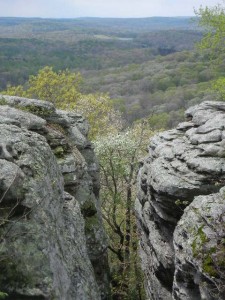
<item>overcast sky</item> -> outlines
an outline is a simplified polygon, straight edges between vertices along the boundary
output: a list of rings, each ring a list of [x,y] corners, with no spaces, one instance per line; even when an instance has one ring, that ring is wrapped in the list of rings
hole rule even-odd
[[[163,16],[190,16],[194,14],[194,8],[197,9],[201,6],[213,6],[221,2],[223,0],[0,0],[0,16],[5,16],[38,17],[63,18],[69,18],[89,16],[94,17],[140,17]]]

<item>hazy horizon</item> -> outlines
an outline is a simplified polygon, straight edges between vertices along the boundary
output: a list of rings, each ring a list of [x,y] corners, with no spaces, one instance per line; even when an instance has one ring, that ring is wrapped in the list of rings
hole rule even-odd
[[[13,16],[1,16],[0,14],[0,18],[9,18],[34,19],[52,19],[52,20],[56,19],[60,19],[64,20],[68,19],[140,19],[157,18],[193,18],[194,16],[195,15],[185,16],[159,16],[141,17],[105,17],[91,16],[73,17],[39,17],[33,16],[35,17]]]
[[[159,17],[189,17],[194,16],[194,9],[199,9],[202,4],[203,7],[208,6],[210,7],[222,2],[217,0],[186,0],[184,3],[179,0],[159,0],[155,1],[147,0],[114,0],[113,2],[108,0],[47,0],[22,0],[0,0],[0,17],[49,18],[80,18],[84,17],[113,18],[136,18]]]

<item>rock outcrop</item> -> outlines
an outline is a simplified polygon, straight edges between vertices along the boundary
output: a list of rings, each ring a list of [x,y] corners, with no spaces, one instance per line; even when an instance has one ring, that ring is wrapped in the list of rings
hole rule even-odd
[[[138,193],[136,203],[136,212],[141,239],[140,248],[143,268],[145,273],[147,294],[151,300],[193,300],[208,299],[212,300],[225,299],[225,192],[222,188],[225,184],[225,103],[208,101],[187,110],[186,115],[187,121],[178,125],[176,129],[161,133],[151,139],[148,156],[144,159],[138,177]]]
[[[98,196],[99,192],[99,178],[98,165],[91,144],[87,139],[88,125],[81,115],[58,110],[49,102],[7,96],[0,96],[0,238],[0,290],[8,293],[12,299],[32,299],[89,300],[108,299],[108,284],[107,239],[103,228]]]

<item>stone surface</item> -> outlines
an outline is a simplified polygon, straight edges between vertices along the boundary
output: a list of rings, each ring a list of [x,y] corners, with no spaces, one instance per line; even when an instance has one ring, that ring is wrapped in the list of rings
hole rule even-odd
[[[225,209],[225,191],[223,187],[219,193],[203,196],[196,197],[192,203],[186,208],[182,217],[178,223],[175,230],[174,235],[175,261],[175,272],[173,288],[173,298],[179,300],[186,300],[191,299],[195,300],[204,299],[225,299]]]
[[[203,271],[204,257],[196,257],[191,248],[191,244],[195,240],[197,228],[201,228],[207,206],[209,226],[214,227],[214,232],[210,235],[220,244],[220,239],[216,234],[216,222],[213,216],[219,202],[224,210],[225,204],[224,198],[219,197],[214,206],[209,203],[216,195],[206,196],[218,192],[225,184],[225,104],[221,102],[212,102],[208,101],[187,110],[186,115],[188,121],[180,124],[176,129],[161,133],[151,139],[148,156],[143,160],[138,177],[138,193],[136,203],[136,213],[141,240],[140,252],[146,279],[146,290],[151,300],[189,299],[225,299],[221,294],[218,287],[222,284],[222,279],[215,282],[212,278],[212,274]],[[199,214],[193,215],[193,206],[199,201]],[[180,235],[188,230],[193,222],[194,230],[184,234],[183,241]],[[213,293],[221,298],[210,296],[210,286],[214,287]],[[225,222],[221,228],[225,237]],[[190,274],[185,275],[185,270],[192,270]],[[199,197],[191,204],[195,196]],[[200,245],[199,251],[205,251]],[[206,251],[211,251],[207,246]],[[206,288],[201,287],[206,283]],[[208,230],[206,234],[208,240]],[[173,239],[174,229],[175,235]],[[223,259],[225,260],[225,253]]]
[[[108,288],[107,239],[103,228],[98,196],[99,190],[99,180],[98,165],[91,144],[87,139],[88,125],[81,115],[56,110],[52,104],[48,102],[8,96],[0,96],[0,117],[0,221],[1,241],[0,254],[3,258],[0,262],[0,289],[9,293],[14,300],[26,296],[26,299],[43,299],[78,300],[107,299],[109,290]]]

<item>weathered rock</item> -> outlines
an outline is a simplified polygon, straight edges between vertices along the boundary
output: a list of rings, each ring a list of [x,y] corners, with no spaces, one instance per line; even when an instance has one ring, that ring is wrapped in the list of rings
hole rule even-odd
[[[176,228],[174,234],[175,262],[175,274],[173,288],[173,299],[186,300],[191,299],[195,300],[204,299],[209,299],[214,300],[221,299],[225,299],[225,211],[225,191],[223,187],[219,193],[213,194],[206,196],[197,196],[194,200],[185,210],[183,215]]]
[[[29,299],[61,299],[70,300],[107,299],[108,295],[107,252],[107,239],[103,228],[98,196],[99,186],[98,167],[92,147],[87,138],[88,124],[80,115],[56,110],[52,104],[48,102],[8,96],[0,97],[0,103],[9,105],[0,105],[0,192],[1,198],[0,227],[2,239],[1,243],[0,254],[3,258],[0,262],[0,290],[9,292],[14,300],[25,295]]]
[[[187,209],[183,218],[181,219],[185,207],[192,203],[195,196],[216,193],[225,185],[225,162],[224,158],[225,134],[225,104],[220,102],[205,102],[186,111],[188,121],[181,124],[176,129],[161,133],[152,138],[149,149],[149,155],[143,162],[138,178],[138,193],[136,203],[136,212],[141,239],[141,247],[140,251],[146,278],[146,288],[150,299],[158,300],[181,299],[215,299],[208,296],[203,296],[200,286],[206,276],[200,263],[191,252],[189,246],[180,241],[183,250],[179,248],[179,242],[176,238],[182,231],[182,226],[188,227],[187,222],[198,221],[192,217],[191,210]],[[182,296],[184,289],[189,283],[184,272],[186,267],[185,263],[192,264],[193,260],[196,264],[190,277],[197,275],[203,279],[194,280],[195,284],[186,290],[194,290],[186,296]],[[189,233],[186,242],[195,239],[195,231]],[[180,218],[183,225],[178,225],[174,241],[173,237],[174,231]],[[213,214],[215,207],[209,205],[209,217]],[[202,196],[203,200],[207,203],[211,198]],[[211,218],[211,226],[215,226],[214,218]],[[203,217],[204,206],[202,202],[202,208],[200,213]],[[192,226],[201,226],[201,221]],[[223,224],[223,233],[225,236],[225,224]],[[179,257],[182,257],[181,266],[179,264]],[[174,250],[174,242],[176,246],[176,258]],[[220,199],[221,203],[225,206],[225,202]],[[219,293],[217,285],[217,290],[213,292]]]

